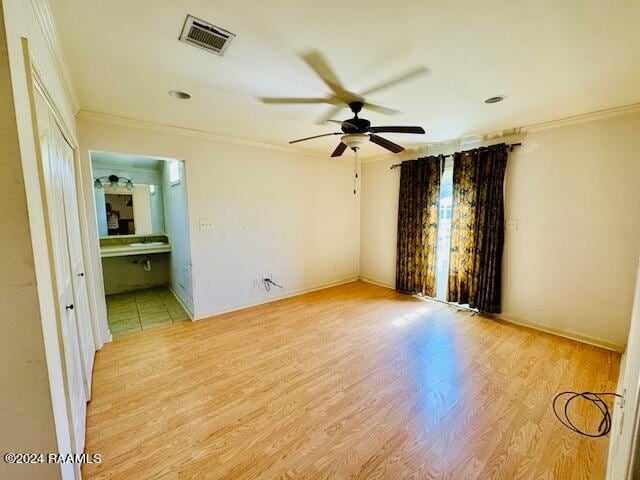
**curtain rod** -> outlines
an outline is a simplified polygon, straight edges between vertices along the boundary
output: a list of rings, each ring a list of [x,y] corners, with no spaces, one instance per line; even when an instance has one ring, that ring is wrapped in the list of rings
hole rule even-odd
[[[510,151],[513,151],[514,148],[523,145],[520,143],[513,143],[515,144],[510,144],[506,145],[510,148]],[[394,164],[389,167],[390,169],[394,169],[399,167],[403,164],[399,163],[398,164]],[[443,158],[453,157],[456,153],[452,154],[443,155]],[[455,152],[458,153],[464,153],[462,152]],[[484,147],[479,147],[482,148]]]

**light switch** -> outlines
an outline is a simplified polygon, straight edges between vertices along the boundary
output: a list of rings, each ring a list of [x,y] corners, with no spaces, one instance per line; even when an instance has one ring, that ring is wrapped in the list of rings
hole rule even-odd
[[[518,220],[512,219],[506,221],[506,230],[517,230],[518,226]]]
[[[199,223],[200,230],[212,230],[213,228],[213,223],[211,220],[201,219]]]

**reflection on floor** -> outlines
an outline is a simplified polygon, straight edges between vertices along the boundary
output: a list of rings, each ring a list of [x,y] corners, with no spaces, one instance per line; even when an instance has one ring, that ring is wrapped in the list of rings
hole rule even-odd
[[[106,296],[109,328],[114,337],[158,326],[170,324],[176,322],[187,320],[188,316],[169,289],[165,287],[156,287],[149,289],[128,293],[115,294]]]

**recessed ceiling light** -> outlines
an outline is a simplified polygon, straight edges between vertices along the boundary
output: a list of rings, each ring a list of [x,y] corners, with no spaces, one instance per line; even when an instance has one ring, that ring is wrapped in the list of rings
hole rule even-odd
[[[167,93],[171,96],[175,98],[182,99],[190,99],[191,95],[185,92],[176,90],[171,90]]]
[[[489,104],[498,103],[504,100],[507,97],[504,95],[498,95],[500,96],[496,96],[488,98],[483,102]]]

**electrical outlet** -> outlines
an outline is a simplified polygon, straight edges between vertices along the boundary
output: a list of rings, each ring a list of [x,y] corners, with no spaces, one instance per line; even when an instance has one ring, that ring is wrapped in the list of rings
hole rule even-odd
[[[518,220],[512,219],[506,221],[506,225],[505,226],[506,230],[517,230],[518,226]]]
[[[205,219],[201,219],[199,222],[199,226],[200,230],[212,230],[213,228],[213,222],[210,220]]]

